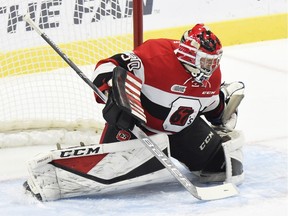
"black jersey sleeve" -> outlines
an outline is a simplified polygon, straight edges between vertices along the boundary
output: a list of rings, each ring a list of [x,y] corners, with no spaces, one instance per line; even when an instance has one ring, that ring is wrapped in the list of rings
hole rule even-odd
[[[128,53],[123,53],[117,54],[111,57],[111,59],[112,59],[118,63],[118,65],[128,71],[133,73],[133,70],[136,69],[140,69],[140,68],[142,64],[140,59],[135,53],[131,52],[126,52]]]

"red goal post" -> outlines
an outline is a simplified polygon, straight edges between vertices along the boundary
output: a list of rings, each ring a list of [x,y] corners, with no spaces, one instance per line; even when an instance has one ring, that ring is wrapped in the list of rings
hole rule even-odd
[[[53,136],[60,131],[67,131],[66,135],[60,134],[67,139],[67,133],[83,131],[94,133],[102,128],[103,124],[102,111],[103,106],[96,104],[92,91],[72,70],[43,40],[33,29],[29,27],[22,18],[27,12],[34,21],[89,78],[97,61],[101,59],[122,51],[130,50],[142,43],[143,37],[143,0],[114,0],[108,1],[98,0],[92,1],[78,0],[74,1],[60,0],[18,0],[8,1],[0,0],[0,78],[0,148],[11,145],[23,145],[18,141],[11,144],[2,138],[12,134],[25,133],[25,138],[30,131],[50,131]],[[31,139],[26,139],[24,145],[30,145]],[[59,142],[65,142],[61,137]]]

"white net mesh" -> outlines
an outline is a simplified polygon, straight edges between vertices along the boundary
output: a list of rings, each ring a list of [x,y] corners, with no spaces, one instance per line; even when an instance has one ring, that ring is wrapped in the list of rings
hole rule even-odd
[[[121,51],[133,49],[132,0],[103,0],[99,1],[83,0],[48,0],[44,1],[38,0],[0,0],[0,97],[0,132],[16,130],[47,128],[64,128],[70,130],[91,128],[96,129],[101,127],[103,121],[101,113],[103,106],[99,106],[94,100],[93,91],[55,52],[22,18],[27,12],[35,22],[89,78],[97,61]]]

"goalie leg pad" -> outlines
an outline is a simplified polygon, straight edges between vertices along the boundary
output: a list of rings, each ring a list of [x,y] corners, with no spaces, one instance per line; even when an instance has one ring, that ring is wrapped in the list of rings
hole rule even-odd
[[[235,130],[228,133],[227,132],[220,135],[224,141],[222,144],[223,152],[225,159],[223,166],[225,165],[223,172],[213,172],[205,170],[200,170],[202,171],[193,173],[199,177],[200,182],[206,183],[213,182],[222,182],[233,183],[237,185],[241,184],[244,180],[243,161],[243,154],[242,149],[244,142],[244,134],[240,131]]]
[[[243,161],[243,153],[242,149],[244,141],[244,136],[242,132],[236,130],[230,133],[229,134],[232,139],[222,144],[224,151],[225,158],[226,164],[226,177],[225,181],[228,182],[233,183],[237,185],[241,184],[244,180]]]
[[[132,187],[144,185],[148,183],[161,182],[172,179],[171,175],[164,167],[139,140],[130,140],[121,142],[96,145],[100,148],[98,152],[94,151],[96,155],[83,155],[87,151],[82,147],[71,148],[53,151],[29,162],[28,165],[30,176],[27,183],[31,192],[38,197],[40,196],[42,201],[50,201],[65,198],[80,196],[94,195],[117,190],[129,189]],[[164,152],[168,149],[169,141],[167,135],[161,134],[151,136],[151,138]],[[121,145],[125,148],[121,151],[121,148],[116,147]],[[34,161],[43,161],[39,165]],[[89,145],[88,148],[95,145]]]
[[[113,72],[112,81],[113,85],[111,90],[109,94],[108,100],[103,110],[103,117],[110,125],[114,125],[121,129],[128,130],[133,129],[134,125],[146,122],[146,117],[143,108],[141,104],[140,95],[142,84],[141,80],[131,73],[122,68],[118,66],[114,68]]]

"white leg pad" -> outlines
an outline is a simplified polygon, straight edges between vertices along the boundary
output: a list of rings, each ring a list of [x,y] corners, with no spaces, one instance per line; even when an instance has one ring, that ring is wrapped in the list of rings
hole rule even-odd
[[[235,130],[227,134],[232,139],[222,144],[224,151],[225,158],[226,164],[226,178],[225,182],[233,183],[237,185],[241,184],[244,180],[243,163],[243,153],[242,149],[244,142],[244,136],[242,132],[240,131]]]
[[[78,196],[94,195],[104,192],[113,192],[116,190],[123,190],[138,186],[144,185],[148,183],[161,182],[172,179],[171,175],[165,168],[143,175],[135,175],[135,177],[123,178],[128,172],[133,171],[147,161],[154,157],[148,149],[138,140],[131,140],[129,141],[107,144],[85,146],[53,151],[45,154],[40,154],[28,162],[29,178],[27,182],[33,194],[39,194],[43,201],[50,201],[62,198],[68,198]],[[104,154],[108,153],[98,164],[88,171],[87,175],[80,175],[74,172],[57,167],[52,164],[53,160],[61,160],[61,156],[73,158],[88,157],[80,154],[92,154],[91,152],[98,154]],[[158,134],[150,137],[163,150],[169,147],[169,140],[166,134]],[[106,184],[105,181],[108,180],[122,178],[124,180],[118,180],[113,183]],[[97,146],[98,152],[92,150],[96,149]],[[120,146],[124,147],[123,148],[122,152]],[[91,150],[91,146],[94,148]]]
[[[237,185],[242,183],[244,179],[244,175],[242,167],[243,160],[243,156],[242,147],[244,143],[244,134],[240,131],[235,130],[228,132],[229,131],[222,132],[224,131],[217,131],[218,134],[225,139],[227,138],[227,141],[222,143],[222,146],[224,151],[226,170],[225,172],[209,172],[202,170],[197,172],[193,172],[199,179],[200,182],[205,183],[222,182],[233,183]]]

